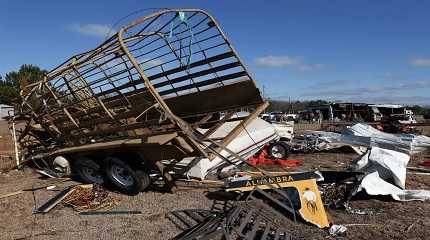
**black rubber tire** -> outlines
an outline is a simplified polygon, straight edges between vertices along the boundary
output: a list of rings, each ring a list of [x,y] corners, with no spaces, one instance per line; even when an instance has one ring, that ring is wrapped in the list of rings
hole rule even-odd
[[[147,172],[143,170],[132,167],[128,164],[122,160],[116,157],[107,157],[104,161],[104,172],[108,181],[116,188],[120,191],[127,194],[137,194],[142,191],[146,189],[151,183],[150,178]],[[118,174],[121,175],[121,174],[115,172],[115,168],[119,168],[125,172],[127,180],[118,178],[124,178],[124,176],[118,176]],[[128,181],[128,184],[123,182]]]
[[[76,160],[74,164],[74,174],[78,180],[84,183],[92,183],[103,184],[104,182],[104,178],[100,164],[90,158],[86,157],[81,157],[77,159]],[[90,172],[91,170],[93,173],[92,175]]]
[[[275,158],[284,159],[288,157],[290,155],[291,151],[291,147],[286,143],[282,141],[277,141],[279,142],[274,142],[269,145],[268,149],[268,153],[270,157]]]

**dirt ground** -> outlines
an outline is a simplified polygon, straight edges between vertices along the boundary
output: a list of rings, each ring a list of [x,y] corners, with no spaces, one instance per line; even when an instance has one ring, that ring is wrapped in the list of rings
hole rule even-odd
[[[12,139],[7,121],[3,120],[0,120],[0,170],[5,169],[9,169],[15,166],[16,164],[14,158],[13,160],[14,152],[14,147]]]
[[[174,194],[152,191],[145,192],[135,196],[128,196],[116,193],[111,193],[118,203],[112,210],[138,210],[144,213],[140,215],[120,216],[81,216],[69,207],[58,206],[45,215],[33,215],[31,211],[58,192],[43,190],[34,191],[34,199],[31,191],[6,198],[0,200],[0,239],[143,239],[169,239],[182,231],[165,217],[166,213],[173,210],[196,208],[210,209],[215,202],[208,198],[206,193],[200,192],[181,192]],[[326,209],[334,224],[345,224],[348,229],[346,235],[334,238],[329,235],[327,230],[322,230],[311,225],[300,223],[291,232],[306,239],[429,239],[430,230],[430,202],[397,202],[387,198],[373,198],[353,200],[351,207],[361,209],[372,209],[379,213],[372,215],[359,215],[349,214],[343,210]],[[61,189],[67,185],[75,184],[72,182],[55,183],[56,180],[43,179],[30,168],[23,171],[12,171],[6,174],[0,174],[0,195],[23,189],[46,185],[57,185]],[[358,156],[353,153],[315,153],[313,154],[294,154],[291,158],[302,160],[303,165],[298,168],[286,170],[292,171],[319,169],[342,169],[349,162]],[[407,189],[425,189],[430,190],[430,175],[419,175],[408,173],[407,184]],[[428,153],[414,156],[411,161],[411,165],[415,166],[430,157]]]

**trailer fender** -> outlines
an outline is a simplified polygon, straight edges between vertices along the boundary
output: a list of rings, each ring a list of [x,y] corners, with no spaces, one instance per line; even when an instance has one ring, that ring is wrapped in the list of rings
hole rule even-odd
[[[71,175],[71,166],[69,160],[63,156],[58,156],[54,159],[53,164],[53,168],[56,170],[65,174],[65,176],[67,176]]]

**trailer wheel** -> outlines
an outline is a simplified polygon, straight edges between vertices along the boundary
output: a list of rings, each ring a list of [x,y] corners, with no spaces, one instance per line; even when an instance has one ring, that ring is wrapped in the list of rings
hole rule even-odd
[[[89,158],[85,157],[81,157],[76,160],[74,167],[76,177],[81,181],[85,183],[92,183],[103,184],[104,182],[104,178],[103,178],[101,166],[95,161]]]
[[[289,155],[291,150],[290,146],[287,143],[280,141],[276,142],[275,142],[269,145],[268,150],[269,156],[275,158],[284,159],[282,158],[287,158]]]
[[[116,157],[109,157],[105,159],[105,173],[110,182],[117,188],[122,192],[129,194],[136,194],[142,191],[147,188],[150,184],[150,178],[147,172],[140,169],[134,169],[128,164],[122,160]]]

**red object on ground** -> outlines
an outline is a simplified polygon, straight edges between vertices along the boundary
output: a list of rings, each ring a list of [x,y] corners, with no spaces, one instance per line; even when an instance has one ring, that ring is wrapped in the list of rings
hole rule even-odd
[[[430,160],[429,160],[422,162],[420,165],[425,167],[430,168]]]
[[[263,148],[258,156],[253,156],[248,159],[248,164],[249,162],[252,166],[261,165],[279,165],[283,167],[296,167],[302,164],[300,160],[286,159],[284,159],[270,158],[268,153],[267,151],[267,147]]]

